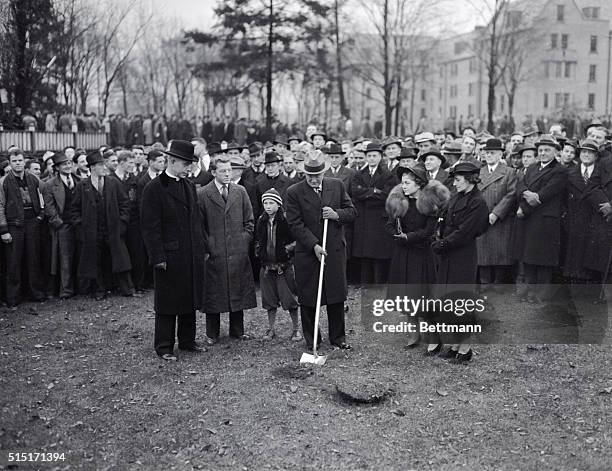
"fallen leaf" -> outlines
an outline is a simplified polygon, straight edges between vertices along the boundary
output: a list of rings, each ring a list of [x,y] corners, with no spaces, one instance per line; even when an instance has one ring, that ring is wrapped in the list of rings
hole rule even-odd
[[[448,395],[448,392],[444,390],[439,389],[435,391],[437,392],[437,394],[444,397]]]
[[[214,435],[218,433],[217,432],[216,430],[211,428],[207,428],[206,430],[210,433]]]
[[[390,411],[395,415],[400,416],[402,417],[406,415],[404,411],[400,409],[394,409]]]
[[[612,387],[607,387],[609,388],[605,388],[600,391],[599,390],[599,394],[612,394]]]

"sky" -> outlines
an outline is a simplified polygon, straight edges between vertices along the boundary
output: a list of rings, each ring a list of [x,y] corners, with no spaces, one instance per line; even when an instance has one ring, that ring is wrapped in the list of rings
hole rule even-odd
[[[167,18],[176,18],[185,30],[194,29],[207,30],[211,28],[215,22],[213,7],[217,4],[217,0],[150,0],[153,7]],[[470,5],[488,0],[437,0],[442,2],[440,9],[440,18],[445,20],[444,27],[460,33],[472,30],[478,20],[477,15],[473,14],[474,10]],[[360,6],[358,0],[349,0],[343,11],[357,23],[368,21],[365,17],[359,18],[363,14],[363,10]]]

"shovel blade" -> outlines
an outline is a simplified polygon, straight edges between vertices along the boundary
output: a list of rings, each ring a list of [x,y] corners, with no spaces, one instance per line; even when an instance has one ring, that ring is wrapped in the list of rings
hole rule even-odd
[[[327,357],[325,356],[315,355],[307,353],[303,353],[300,360],[300,364],[312,364],[320,366],[324,365],[326,361]]]

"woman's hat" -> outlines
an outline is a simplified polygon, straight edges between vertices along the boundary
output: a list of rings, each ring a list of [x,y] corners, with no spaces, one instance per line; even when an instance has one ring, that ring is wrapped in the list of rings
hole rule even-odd
[[[427,175],[427,171],[422,164],[418,164],[412,167],[404,167],[400,166],[396,168],[396,174],[399,180],[401,181],[403,174],[408,173],[412,174],[418,179],[426,183],[428,180]]]
[[[460,162],[453,167],[449,170],[450,175],[461,174],[474,174],[480,172],[480,168],[472,162]]]
[[[166,154],[189,162],[194,162],[199,159],[194,155],[194,146],[190,142],[182,140],[171,140],[168,144],[167,150],[161,151]]]

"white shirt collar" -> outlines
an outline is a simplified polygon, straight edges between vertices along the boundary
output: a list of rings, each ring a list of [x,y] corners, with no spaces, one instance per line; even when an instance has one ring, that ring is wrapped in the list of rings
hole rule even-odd
[[[202,169],[202,167],[200,161],[198,161],[194,163],[195,171],[192,172],[192,176],[195,178],[201,173]]]
[[[546,167],[551,163],[552,163],[554,159],[550,161],[544,164],[545,163],[540,162],[540,168],[542,169]]]
[[[592,173],[594,168],[594,164],[587,166],[583,163],[581,163],[581,173],[584,174],[586,170],[588,176],[590,177]]]
[[[176,181],[180,181],[180,178],[176,176],[172,175],[168,172],[168,169],[166,169],[165,172],[168,177]]]
[[[153,179],[157,177],[157,172],[153,171],[150,166],[147,170],[148,174],[151,179]]]
[[[494,172],[497,168],[499,164],[499,162],[493,165],[488,165],[488,168],[490,172]]]
[[[219,183],[215,178],[214,181],[216,187],[219,192],[220,194],[222,190],[224,184]],[[229,184],[227,184],[227,187],[229,191]]]

